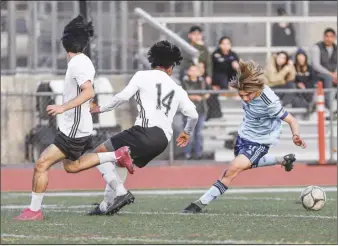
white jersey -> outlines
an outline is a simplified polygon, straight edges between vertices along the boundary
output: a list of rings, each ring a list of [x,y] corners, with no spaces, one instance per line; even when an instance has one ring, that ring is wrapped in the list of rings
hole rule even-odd
[[[94,79],[95,73],[95,69],[91,60],[84,54],[75,55],[70,61],[69,60],[64,83],[65,83],[63,95],[63,104],[73,99],[80,94],[81,90],[80,87],[87,81],[91,81],[92,85]],[[75,108],[69,110],[63,113],[63,121],[59,128],[64,134],[71,138],[78,138],[88,136],[92,134],[93,128],[92,115],[91,117],[89,101],[88,101]]]
[[[185,115],[189,117],[189,112],[196,113],[195,106],[189,98],[187,93],[181,86],[177,85],[173,79],[166,73],[160,70],[147,70],[145,71],[137,71],[126,87],[113,98],[118,101],[113,102],[113,105],[101,108],[103,112],[112,107],[116,107],[121,103],[129,100],[133,95],[137,103],[138,115],[134,124],[143,127],[152,127],[157,126],[163,130],[169,142],[173,134],[172,125],[173,118],[178,110],[182,112]]]

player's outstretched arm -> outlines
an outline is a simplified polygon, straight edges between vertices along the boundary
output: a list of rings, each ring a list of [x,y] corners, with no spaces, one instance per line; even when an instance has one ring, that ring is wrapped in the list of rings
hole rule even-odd
[[[47,111],[49,115],[53,115],[54,116],[58,114],[60,114],[71,109],[81,105],[95,96],[94,88],[93,87],[91,81],[88,80],[80,86],[81,90],[81,92],[78,96],[62,105],[48,105],[47,107]]]
[[[283,120],[289,124],[293,137],[293,141],[295,145],[300,146],[303,148],[306,148],[306,144],[304,140],[301,139],[300,134],[298,121],[289,113],[288,114]]]

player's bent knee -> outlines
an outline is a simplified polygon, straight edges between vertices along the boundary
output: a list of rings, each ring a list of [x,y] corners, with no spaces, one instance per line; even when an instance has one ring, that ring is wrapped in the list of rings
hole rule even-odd
[[[78,167],[78,161],[73,161],[75,162],[64,162],[63,164],[64,168],[67,173],[77,173],[81,171]]]
[[[40,157],[37,161],[35,165],[34,171],[35,170],[37,172],[43,172],[47,171],[50,165],[47,159],[43,157]]]

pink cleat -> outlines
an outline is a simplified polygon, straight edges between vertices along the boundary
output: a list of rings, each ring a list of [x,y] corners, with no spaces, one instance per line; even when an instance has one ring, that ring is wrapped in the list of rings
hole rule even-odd
[[[128,172],[131,174],[135,173],[134,172],[133,159],[132,159],[130,154],[130,150],[128,146],[123,146],[115,151],[115,155],[116,157],[117,163],[120,167],[124,167],[127,168]]]
[[[13,218],[13,220],[22,221],[39,221],[44,219],[44,217],[43,213],[41,209],[37,211],[33,211],[28,208],[24,210],[23,210],[21,214],[16,217]]]

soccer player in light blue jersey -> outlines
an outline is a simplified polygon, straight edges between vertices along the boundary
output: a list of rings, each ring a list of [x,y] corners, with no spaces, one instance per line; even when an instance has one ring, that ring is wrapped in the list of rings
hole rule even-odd
[[[216,181],[198,200],[192,203],[182,211],[185,213],[200,213],[204,207],[221,195],[227,190],[233,179],[243,171],[253,168],[275,165],[279,164],[285,167],[285,171],[291,171],[293,164],[296,159],[294,154],[289,154],[280,158],[273,156],[267,155],[270,146],[277,144],[281,133],[281,127],[282,120],[289,124],[293,136],[292,140],[295,145],[306,148],[305,142],[301,139],[297,120],[283,108],[279,99],[276,95],[265,83],[265,78],[262,70],[251,61],[248,62],[240,61],[240,66],[238,74],[230,83],[232,87],[237,89],[238,93],[241,98],[244,111],[244,118],[238,131],[238,136],[234,151],[235,158],[231,163],[230,167],[224,171],[221,179]]]

